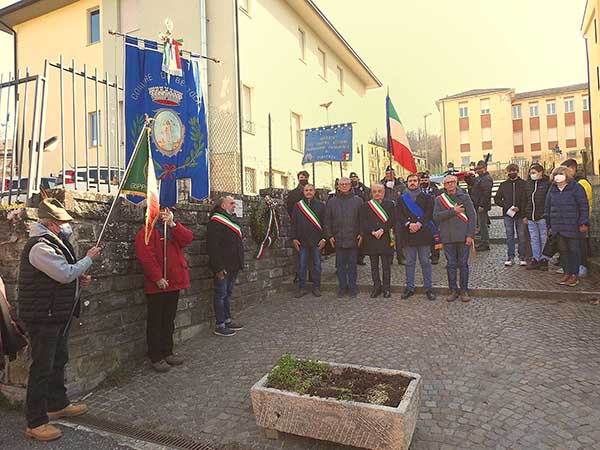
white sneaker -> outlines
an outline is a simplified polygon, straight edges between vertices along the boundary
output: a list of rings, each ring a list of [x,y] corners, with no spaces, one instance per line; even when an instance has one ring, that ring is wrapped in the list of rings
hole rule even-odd
[[[520,260],[520,261],[519,265],[522,266],[527,266],[527,261],[525,260]]]
[[[513,260],[506,260],[504,264],[507,267],[513,266],[514,263]]]
[[[588,272],[586,267],[582,265],[580,265],[579,268],[578,276],[579,278],[583,278],[587,277],[587,272]]]
[[[564,271],[562,267],[561,267],[557,269],[556,272],[558,274],[564,274]]]

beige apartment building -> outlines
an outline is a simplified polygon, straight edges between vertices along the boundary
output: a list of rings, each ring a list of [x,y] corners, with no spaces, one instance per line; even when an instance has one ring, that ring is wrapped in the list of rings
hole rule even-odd
[[[107,33],[112,30],[155,41],[165,28],[165,18],[172,19],[175,38],[184,38],[184,49],[218,58],[219,64],[202,60],[206,81],[205,91],[208,107],[212,190],[239,191],[239,174],[243,173],[244,193],[255,193],[269,184],[269,147],[268,116],[271,115],[272,175],[274,187],[294,187],[296,172],[304,168],[312,172],[312,166],[302,166],[303,129],[338,123],[354,122],[354,161],[342,163],[345,174],[353,170],[360,173],[361,163],[356,147],[368,144],[368,130],[362,126],[362,119],[367,113],[361,102],[368,91],[383,85],[312,0],[202,0],[194,2],[182,1],[182,8],[161,0],[24,0],[0,10],[0,19],[17,35],[17,65],[23,72],[27,66],[32,73],[42,73],[44,59],[56,62],[62,57],[65,64],[70,66],[73,61],[79,73],[85,65],[88,75],[123,82],[123,38]],[[69,130],[62,136],[69,153],[77,143],[78,167],[84,158],[85,148],[89,148],[90,165],[105,164],[108,153],[114,165],[118,149],[123,152],[123,130],[116,117],[123,117],[122,92],[104,101],[102,84],[96,105],[94,80],[88,82],[88,105],[82,103],[83,84],[77,85],[75,99],[70,98],[70,84],[63,94],[63,104],[76,104],[77,118],[66,116],[65,124],[76,123],[78,134]],[[59,71],[50,67],[48,75],[48,97],[45,136],[60,135],[59,104]],[[331,163],[317,163],[315,169],[317,186],[331,187],[332,179]],[[45,156],[44,172],[56,174],[61,166],[59,151]],[[67,165],[74,165],[73,155],[68,154]],[[96,161],[96,152],[103,161]],[[327,109],[321,106],[331,102]]]
[[[600,43],[598,25],[600,18],[600,0],[586,0],[584,15],[581,26],[581,31],[585,40],[586,46],[589,99],[592,120],[591,121],[592,151],[593,166],[595,175],[600,174],[600,117],[598,110],[600,107]]]
[[[591,150],[590,104],[588,94],[587,83],[519,93],[510,88],[476,89],[443,98],[436,102],[441,118],[441,132],[442,156],[445,163],[453,162],[456,167],[467,167],[470,162],[482,159],[489,153],[491,163],[497,163],[498,169],[510,162],[539,162],[550,166],[567,158],[574,158],[581,161],[585,152]]]

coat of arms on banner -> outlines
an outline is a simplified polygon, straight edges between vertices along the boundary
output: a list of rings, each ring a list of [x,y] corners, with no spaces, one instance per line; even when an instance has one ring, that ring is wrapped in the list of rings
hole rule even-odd
[[[163,40],[163,45],[154,41],[143,40],[143,49],[139,44],[141,40],[127,36],[125,40],[125,115],[127,139],[126,151],[127,161],[129,161],[139,134],[143,127],[145,114],[152,118],[151,131],[151,147],[156,177],[161,182],[160,203],[164,206],[173,206],[177,201],[177,179],[188,179],[191,184],[190,198],[199,199],[208,197],[209,185],[207,145],[207,129],[205,107],[200,81],[198,61],[184,58],[180,55],[178,44],[169,48],[169,61],[176,64],[169,67],[174,71],[165,66],[165,56],[163,51],[168,43]],[[172,39],[168,28],[168,38]]]

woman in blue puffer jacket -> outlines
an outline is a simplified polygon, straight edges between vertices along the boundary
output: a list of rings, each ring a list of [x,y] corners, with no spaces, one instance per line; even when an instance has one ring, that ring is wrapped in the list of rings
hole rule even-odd
[[[545,216],[549,233],[558,237],[558,248],[561,256],[560,261],[565,276],[560,280],[559,284],[569,286],[576,286],[579,282],[577,277],[580,263],[580,247],[579,240],[588,231],[589,223],[589,204],[584,189],[572,177],[566,167],[560,166],[554,169],[552,173],[552,184],[547,195],[545,205]]]

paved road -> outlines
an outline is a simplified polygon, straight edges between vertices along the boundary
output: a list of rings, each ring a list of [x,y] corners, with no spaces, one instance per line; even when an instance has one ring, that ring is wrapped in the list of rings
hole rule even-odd
[[[146,365],[136,370],[126,384],[95,393],[89,400],[95,414],[105,418],[221,444],[237,444],[239,449],[339,449],[343,447],[288,435],[277,441],[266,440],[254,421],[248,389],[285,353],[333,361],[406,369],[422,374],[424,378],[423,406],[411,450],[463,450],[504,449],[519,450],[600,449],[600,308],[586,303],[560,300],[495,298],[475,300],[470,304],[449,304],[443,301],[431,302],[419,295],[409,301],[370,299],[364,294],[354,301],[337,299],[328,294],[319,299],[308,297],[298,300],[283,296],[249,308],[242,316],[247,328],[231,339],[214,337],[207,332],[188,342],[181,350],[190,358],[185,366],[164,375],[152,373]]]

